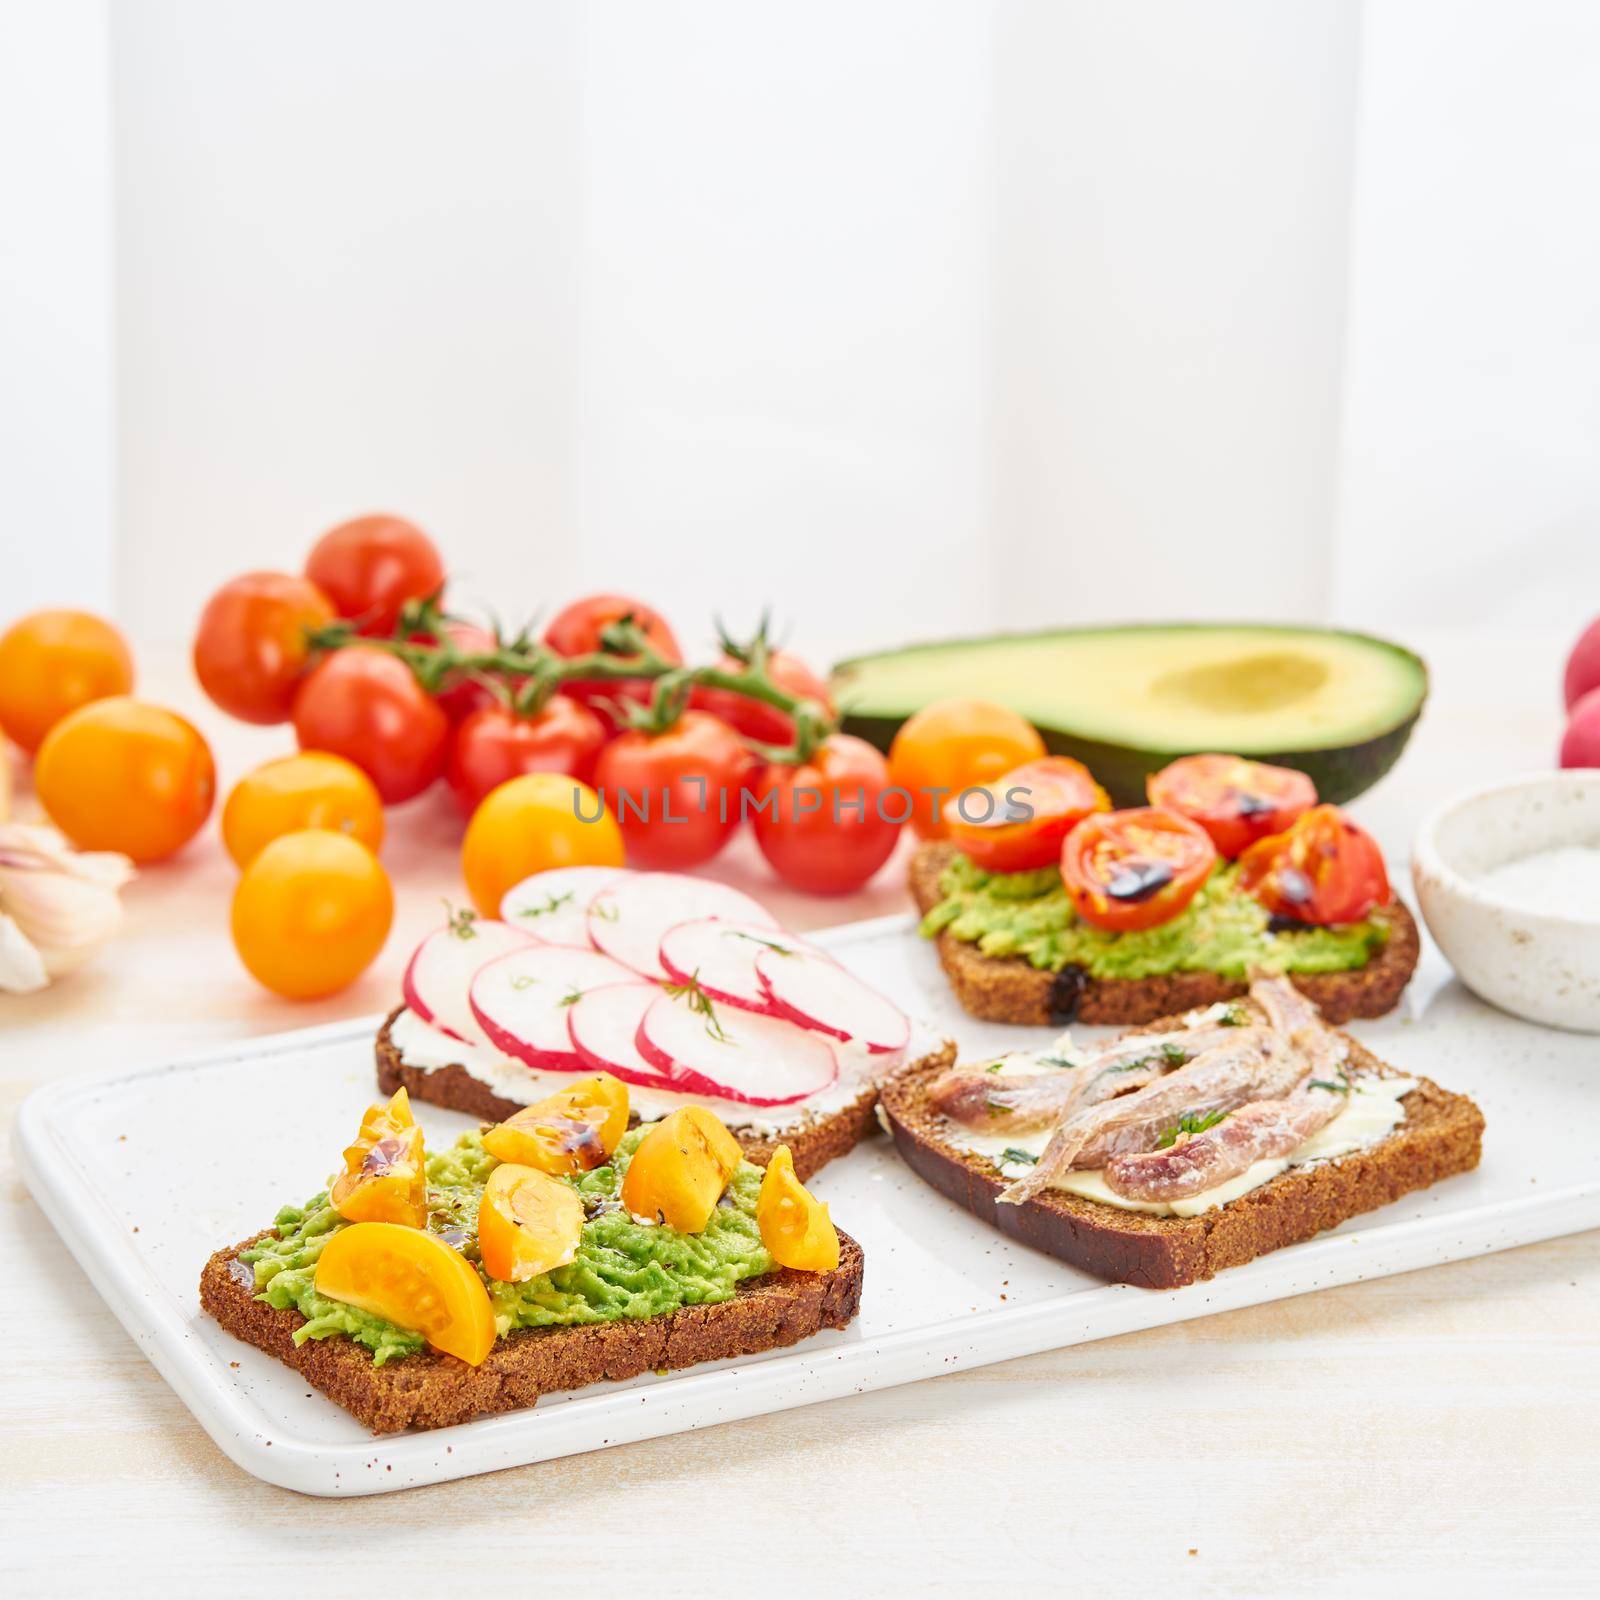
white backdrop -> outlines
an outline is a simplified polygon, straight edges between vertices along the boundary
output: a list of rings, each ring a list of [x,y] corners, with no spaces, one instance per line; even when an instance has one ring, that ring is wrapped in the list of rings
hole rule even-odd
[[[515,615],[597,585],[638,588],[696,631],[716,608],[738,622],[771,601],[818,653],[909,635],[1129,614],[1334,616],[1386,626],[1475,620],[1493,610],[1570,630],[1600,604],[1600,15],[1580,0],[1111,6],[1086,0],[824,0],[796,7],[616,0],[605,6],[286,0],[270,9],[200,0],[8,10],[0,68],[8,248],[0,260],[0,537],[9,553],[0,607],[109,597],[142,639],[181,640],[207,590],[246,565],[291,565],[321,526],[360,509],[401,508],[435,532],[472,597]]]

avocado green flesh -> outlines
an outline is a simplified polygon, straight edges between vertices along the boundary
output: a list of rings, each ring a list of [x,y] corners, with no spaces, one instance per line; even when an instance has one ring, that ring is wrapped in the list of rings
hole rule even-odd
[[[762,1173],[748,1162],[742,1163],[705,1230],[696,1236],[634,1222],[619,1200],[622,1178],[646,1127],[625,1134],[609,1165],[570,1180],[584,1200],[587,1219],[576,1256],[570,1264],[516,1285],[483,1276],[501,1338],[515,1329],[578,1325],[657,1316],[686,1305],[718,1303],[732,1298],[740,1281],[772,1271],[773,1261],[761,1241],[755,1211]],[[369,1349],[377,1366],[425,1348],[422,1335],[318,1293],[314,1283],[316,1262],[328,1240],[346,1224],[322,1192],[302,1206],[286,1206],[276,1217],[276,1235],[240,1253],[240,1260],[254,1267],[259,1297],[276,1310],[296,1309],[306,1321],[295,1333],[295,1343],[342,1334]],[[429,1228],[478,1265],[477,1210],[487,1178],[497,1164],[476,1133],[463,1135],[452,1148],[428,1157]]]
[[[922,933],[929,938],[945,931],[992,957],[1021,957],[1040,970],[1057,971],[1076,965],[1097,979],[1142,979],[1183,971],[1206,971],[1242,981],[1252,969],[1278,973],[1313,973],[1351,970],[1364,966],[1385,942],[1388,928],[1376,919],[1336,926],[1273,931],[1267,910],[1236,887],[1237,868],[1220,864],[1189,906],[1170,921],[1145,931],[1107,932],[1078,919],[1055,868],[1017,874],[988,874],[964,857],[957,857],[940,878],[943,900],[923,918]]]
[[[1051,751],[1084,760],[1118,805],[1142,803],[1145,777],[1179,755],[1211,751],[1235,753],[1298,768],[1311,776],[1322,799],[1339,803],[1370,787],[1399,758],[1428,690],[1425,666],[1411,651],[1369,636],[1323,629],[1255,626],[1144,625],[982,638],[923,645],[842,662],[831,684],[846,729],[886,750],[903,720],[930,703],[956,695],[994,700],[1033,721]]]

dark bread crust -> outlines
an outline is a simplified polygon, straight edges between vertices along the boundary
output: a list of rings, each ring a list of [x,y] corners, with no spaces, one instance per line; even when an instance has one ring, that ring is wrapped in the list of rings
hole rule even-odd
[[[378,1089],[387,1096],[404,1086],[411,1098],[476,1116],[486,1122],[500,1122],[510,1117],[525,1104],[499,1095],[459,1064],[429,1071],[404,1065],[391,1037],[391,1027],[403,1008],[398,1008],[387,1017],[375,1040]],[[732,1129],[748,1161],[764,1166],[780,1143],[788,1144],[798,1178],[805,1181],[828,1162],[846,1154],[877,1129],[878,1085],[867,1085],[853,1101],[778,1138],[765,1138],[749,1130]],[[953,1063],[956,1051],[955,1041],[948,1041],[936,1052],[908,1065],[944,1067]]]
[[[1368,1149],[1286,1172],[1225,1206],[1192,1218],[1125,1211],[1079,1196],[1048,1189],[1019,1205],[999,1203],[998,1196],[1009,1184],[987,1159],[947,1143],[947,1124],[930,1106],[927,1091],[939,1071],[912,1066],[884,1085],[880,1102],[899,1154],[927,1183],[1000,1231],[1097,1276],[1156,1290],[1184,1286],[1316,1234],[1479,1164],[1484,1117],[1475,1103],[1424,1078],[1402,1101],[1407,1116],[1390,1135]],[[1351,1063],[1361,1072],[1396,1073],[1347,1035]]]
[[[945,931],[936,940],[940,960],[961,1006],[976,1018],[995,1022],[1060,1026],[1074,1020],[1093,1025],[1131,1026],[1246,994],[1249,985],[1208,972],[1178,973],[1140,979],[1095,979],[1074,968],[1058,974],[1033,968],[1023,957],[992,957]],[[1329,1023],[1382,1016],[1394,1007],[1416,967],[1420,952],[1419,932],[1409,910],[1398,900],[1373,915],[1389,923],[1389,939],[1367,966],[1347,972],[1289,975],[1296,988],[1313,1001]],[[923,843],[912,856],[908,885],[923,915],[942,901],[939,878],[958,852],[946,841]]]
[[[810,1273],[780,1269],[740,1285],[733,1299],[714,1305],[687,1306],[651,1319],[561,1328],[519,1330],[498,1342],[480,1367],[431,1350],[375,1367],[367,1350],[340,1335],[295,1345],[292,1336],[305,1320],[294,1310],[277,1311],[256,1298],[253,1270],[235,1259],[254,1239],[216,1253],[208,1260],[200,1280],[200,1303],[228,1332],[284,1362],[375,1433],[455,1425],[478,1416],[529,1407],[545,1394],[789,1346],[826,1328],[844,1328],[858,1313],[864,1264],[861,1248],[841,1231],[841,1262],[832,1273]]]

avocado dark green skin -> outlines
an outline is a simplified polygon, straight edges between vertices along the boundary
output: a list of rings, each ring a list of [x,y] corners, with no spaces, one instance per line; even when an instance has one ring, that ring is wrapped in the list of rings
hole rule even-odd
[[[1375,636],[1356,634],[1408,659],[1420,673],[1423,687],[1412,710],[1391,728],[1361,741],[1315,749],[1250,754],[1251,759],[1304,771],[1311,779],[1321,800],[1339,805],[1369,790],[1394,766],[1414,730],[1427,698],[1427,665],[1411,651]],[[1193,747],[1155,750],[1087,738],[1071,730],[1036,724],[1049,752],[1082,760],[1106,790],[1117,807],[1147,804],[1146,778],[1180,756],[1205,752]],[[845,711],[841,728],[887,753],[905,716],[867,715]],[[839,662],[832,671],[837,690],[859,663],[874,658],[862,657]],[[1078,630],[1052,630],[1052,634],[1075,631],[1101,633],[1110,630],[1099,627]],[[1273,631],[1314,633],[1325,630],[1285,628]],[[907,649],[938,649],[938,643],[907,647]],[[1220,627],[1260,627],[1256,624],[1216,624]],[[961,646],[978,640],[954,640],[943,642]],[[1169,628],[1173,625],[1149,624],[1140,626]],[[1043,635],[1013,635],[1017,637],[1047,637]]]

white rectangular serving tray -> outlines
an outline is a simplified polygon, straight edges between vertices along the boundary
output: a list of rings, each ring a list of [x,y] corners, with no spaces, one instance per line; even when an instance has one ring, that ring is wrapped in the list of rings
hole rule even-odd
[[[764,1355],[545,1398],[534,1408],[446,1429],[375,1438],[288,1368],[228,1336],[198,1309],[197,1279],[208,1255],[261,1229],[281,1206],[315,1192],[345,1136],[375,1094],[371,1042],[377,1019],[269,1037],[194,1059],[80,1077],[37,1090],[19,1114],[13,1142],[25,1181],[109,1306],[220,1447],[240,1466],[269,1482],[316,1495],[355,1495],[396,1490],[714,1424],[1442,1262],[1600,1226],[1600,1165],[1591,1136],[1600,1053],[1595,1040],[1520,1023],[1472,999],[1430,948],[1398,1014],[1357,1030],[1382,1058],[1475,1097],[1489,1120],[1481,1169],[1189,1289],[1158,1293],[1098,1281],[1003,1237],[918,1181],[879,1137],[826,1169],[812,1184],[867,1253],[862,1313],[852,1327]],[[914,936],[912,918],[895,915],[820,935],[858,973],[961,1042],[965,1059],[1041,1040],[1045,1032],[973,1022],[951,1000],[932,949]],[[446,1144],[470,1119],[419,1105],[431,1146]]]

